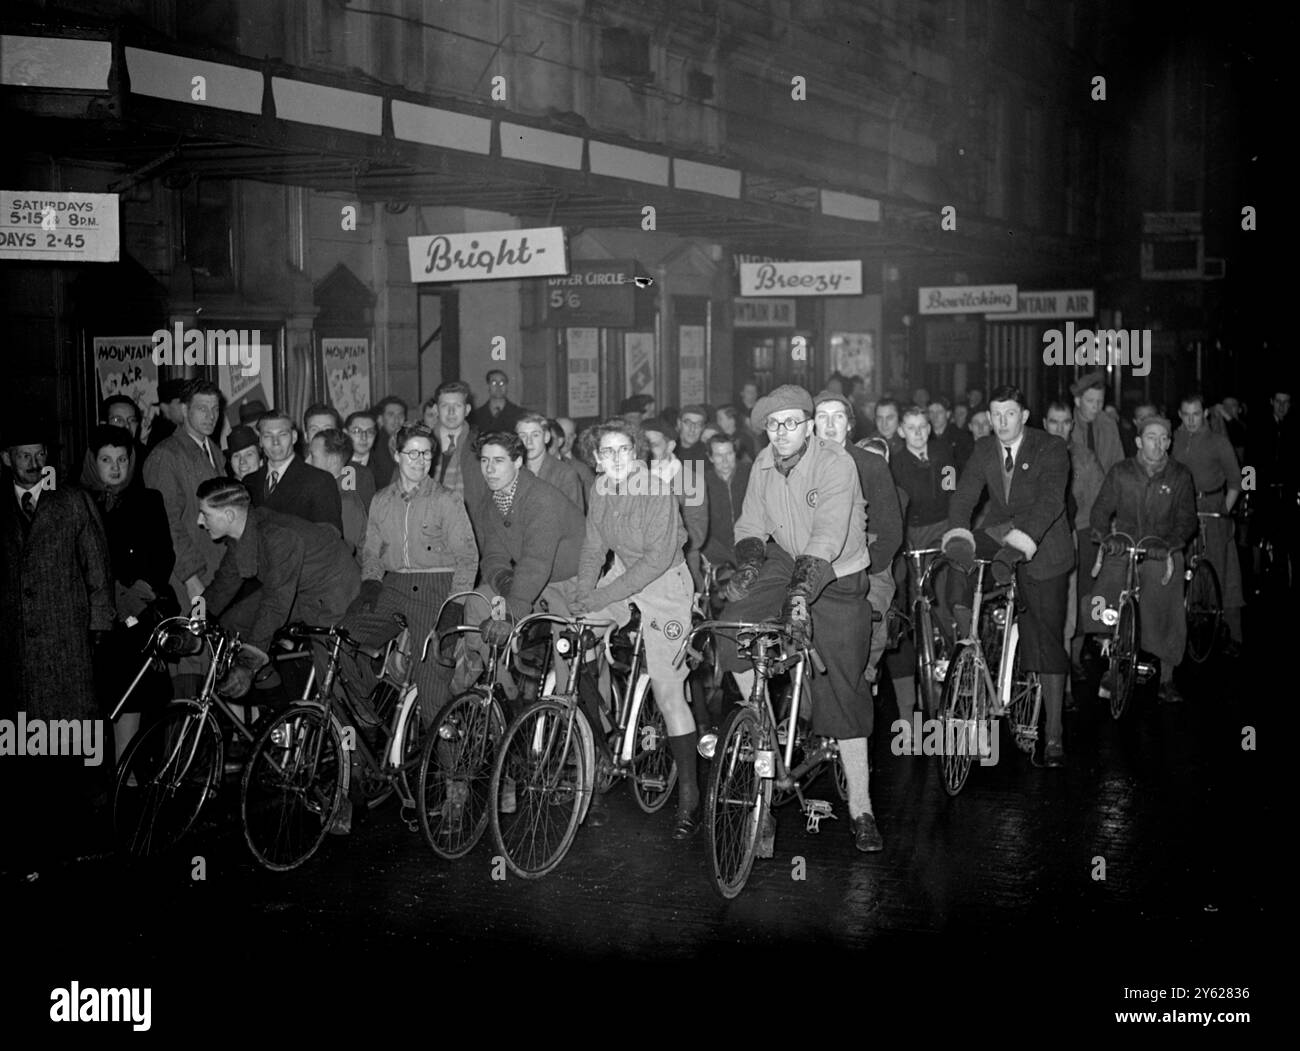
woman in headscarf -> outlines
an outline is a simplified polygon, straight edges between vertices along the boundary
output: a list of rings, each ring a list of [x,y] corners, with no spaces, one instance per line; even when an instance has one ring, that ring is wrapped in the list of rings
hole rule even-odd
[[[116,615],[110,639],[98,652],[96,672],[101,704],[110,712],[140,669],[143,649],[158,621],[181,612],[169,582],[175,559],[165,507],[160,492],[131,484],[139,468],[130,432],[118,427],[102,425],[93,431],[82,469],[81,486],[91,493],[105,526],[114,581]],[[119,759],[139,728],[141,711],[165,704],[171,697],[170,681],[165,673],[150,672],[141,680],[114,726],[115,745]]]

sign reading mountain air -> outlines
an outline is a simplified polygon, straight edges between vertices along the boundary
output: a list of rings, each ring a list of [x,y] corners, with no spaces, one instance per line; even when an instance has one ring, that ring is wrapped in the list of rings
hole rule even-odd
[[[862,260],[854,260],[745,263],[740,264],[740,296],[807,296],[862,295]]]
[[[930,287],[921,287],[918,291],[918,312],[923,315],[938,314],[993,313],[1015,312],[1018,306],[1017,285],[1003,285]]]
[[[1075,289],[1073,290],[1047,291],[1020,290],[1018,294],[1018,308],[1012,313],[1003,312],[986,314],[987,320],[1021,321],[1025,320],[1067,318],[1085,319],[1094,317],[1096,313],[1094,289]]]
[[[44,191],[4,191],[0,192],[0,259],[21,259],[66,262],[118,262],[120,257],[118,195]]]
[[[546,324],[553,327],[631,327],[635,325],[636,307],[636,263],[630,260],[574,261],[569,274],[547,278],[546,287]]]
[[[407,238],[412,281],[416,283],[455,282],[549,276],[568,273],[567,247],[562,226],[530,229],[430,235]]]

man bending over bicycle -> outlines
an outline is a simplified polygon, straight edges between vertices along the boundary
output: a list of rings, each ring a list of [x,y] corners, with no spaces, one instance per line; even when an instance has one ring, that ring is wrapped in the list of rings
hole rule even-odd
[[[210,616],[220,616],[225,627],[239,632],[255,660],[237,663],[222,688],[228,697],[242,696],[251,683],[251,674],[269,653],[274,633],[293,619],[316,625],[332,625],[341,619],[360,589],[360,569],[343,540],[329,527],[264,507],[252,508],[250,494],[241,482],[226,477],[206,480],[198,486],[199,524],[215,541],[226,540],[226,552],[203,598]]]
[[[801,386],[783,385],[757,401],[751,419],[766,430],[771,442],[756,457],[741,515],[735,526],[737,569],[727,587],[728,619],[751,622],[781,618],[798,641],[816,639],[828,673],[811,678],[812,732],[837,739],[847,784],[853,837],[858,850],[871,853],[884,848],[873,814],[869,791],[868,740],[873,728],[873,705],[864,672],[869,656],[872,624],[864,500],[855,462],[839,443],[813,437],[813,399]],[[733,640],[718,638],[719,667],[732,673],[743,697],[751,695],[754,671],[746,667]]]
[[[1175,704],[1183,699],[1173,682],[1173,671],[1184,655],[1186,644],[1186,621],[1183,600],[1184,547],[1198,532],[1195,483],[1190,469],[1168,456],[1172,431],[1170,421],[1159,415],[1146,418],[1142,423],[1135,455],[1114,465],[1107,474],[1091,513],[1091,526],[1107,557],[1093,588],[1093,598],[1102,597],[1113,607],[1126,580],[1125,541],[1110,534],[1112,518],[1114,532],[1128,534],[1136,544],[1146,537],[1159,537],[1159,543],[1147,545],[1147,559],[1139,566],[1140,595],[1138,616],[1141,648],[1161,659],[1159,700]],[[1110,632],[1097,615],[1098,605],[1090,599],[1086,633]]]
[[[579,555],[587,531],[583,512],[563,492],[524,468],[525,450],[517,434],[496,431],[479,437],[473,450],[487,487],[467,508],[481,544],[480,583],[476,595],[465,600],[466,624],[480,623],[481,636],[480,657],[486,663],[489,644],[504,645],[515,623],[544,601],[549,612],[569,617],[576,592]],[[567,664],[556,660],[557,690],[566,689]],[[492,607],[497,597],[505,601],[500,617],[492,617]]]

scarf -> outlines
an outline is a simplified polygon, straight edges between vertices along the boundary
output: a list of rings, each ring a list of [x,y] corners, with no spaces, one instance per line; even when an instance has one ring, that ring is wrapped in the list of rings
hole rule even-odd
[[[128,456],[127,469],[121,482],[111,486],[105,484],[101,479],[98,471],[95,451],[88,449],[85,455],[80,482],[82,487],[92,493],[97,502],[100,503],[106,513],[113,511],[134,479],[136,467],[136,458],[134,444],[127,446]]]
[[[780,457],[776,452],[775,447],[773,447],[774,459],[774,465],[783,477],[787,477],[798,463],[807,450],[808,446],[807,442],[787,458]]]

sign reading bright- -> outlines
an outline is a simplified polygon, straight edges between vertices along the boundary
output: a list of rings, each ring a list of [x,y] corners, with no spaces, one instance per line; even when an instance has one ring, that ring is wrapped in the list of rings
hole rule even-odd
[[[473,281],[548,276],[567,273],[569,268],[563,227],[529,229],[408,237],[408,249],[412,282],[419,283]]]
[[[0,191],[0,259],[21,259],[72,262],[116,262],[120,259],[118,195],[44,191],[6,191]]]

